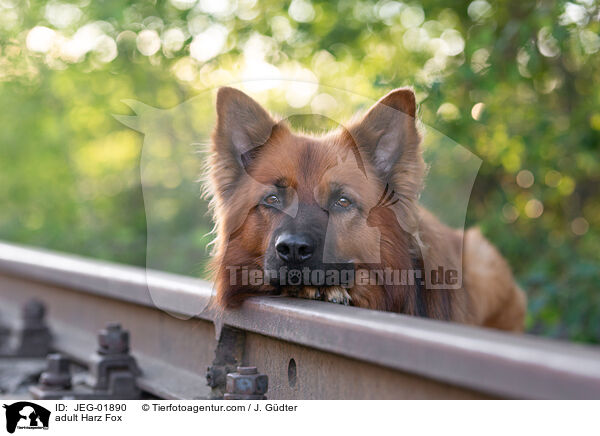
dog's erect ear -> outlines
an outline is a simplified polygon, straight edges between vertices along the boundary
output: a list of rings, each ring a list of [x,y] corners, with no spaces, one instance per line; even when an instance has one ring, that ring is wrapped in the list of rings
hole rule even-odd
[[[415,96],[412,90],[403,87],[390,92],[371,107],[362,120],[350,127],[349,131],[357,145],[370,155],[375,167],[383,177],[389,177],[394,167],[405,153],[413,155],[418,148],[420,141],[420,137],[415,124],[416,104]]]
[[[216,103],[217,115],[217,121],[213,139],[215,150],[222,158],[228,160],[233,159],[241,167],[245,166],[252,150],[266,142],[270,136],[276,123],[264,109],[255,101],[247,95],[236,89],[228,87],[223,87],[218,90]]]

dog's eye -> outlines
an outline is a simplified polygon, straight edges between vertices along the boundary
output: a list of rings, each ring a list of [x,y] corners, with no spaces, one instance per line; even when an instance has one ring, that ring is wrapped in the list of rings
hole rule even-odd
[[[335,203],[336,206],[342,208],[347,208],[352,204],[350,200],[344,197],[340,197]]]
[[[279,198],[276,195],[272,194],[270,195],[269,195],[263,200],[265,204],[273,206],[279,204],[280,202]]]

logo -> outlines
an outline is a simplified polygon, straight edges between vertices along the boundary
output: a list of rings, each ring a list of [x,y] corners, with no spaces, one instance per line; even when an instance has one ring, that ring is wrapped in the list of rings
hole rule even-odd
[[[51,412],[43,407],[31,402],[22,401],[8,405],[4,405],[6,416],[6,428],[9,433],[14,433],[16,429],[41,429],[48,430],[49,422]]]

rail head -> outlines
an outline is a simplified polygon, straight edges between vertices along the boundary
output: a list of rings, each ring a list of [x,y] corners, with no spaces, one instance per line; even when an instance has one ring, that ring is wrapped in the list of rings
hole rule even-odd
[[[252,297],[238,309],[223,312],[209,307],[213,289],[210,283],[203,280],[9,244],[0,243],[0,273],[50,285],[163,310],[182,318],[196,317],[215,323],[217,330],[224,324],[290,342],[487,393],[514,398],[600,398],[600,350],[596,347],[570,344],[527,335],[518,335],[395,314],[298,299],[271,297]]]

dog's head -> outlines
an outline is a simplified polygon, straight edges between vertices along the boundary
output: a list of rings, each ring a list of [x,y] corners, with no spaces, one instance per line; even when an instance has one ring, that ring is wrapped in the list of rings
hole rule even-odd
[[[387,94],[356,121],[320,136],[310,136],[294,133],[285,121],[275,119],[255,101],[241,91],[231,88],[220,88],[217,97],[217,123],[214,131],[209,166],[209,181],[217,230],[215,261],[214,267],[219,300],[226,305],[245,295],[276,288],[281,282],[281,271],[303,271],[299,285],[322,285],[313,281],[323,279],[323,274],[310,274],[315,271],[337,271],[350,268],[357,264],[384,263],[385,252],[403,230],[410,233],[413,211],[420,191],[424,173],[424,165],[419,148],[420,138],[415,122],[416,103],[414,93],[408,89],[398,89]],[[257,285],[243,283],[243,268],[265,271],[264,283]]]

